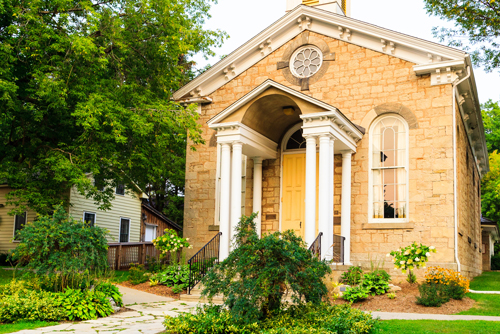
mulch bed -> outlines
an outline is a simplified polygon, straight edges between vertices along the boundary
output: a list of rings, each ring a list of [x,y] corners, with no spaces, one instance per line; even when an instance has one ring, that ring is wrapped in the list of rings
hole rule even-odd
[[[129,281],[125,281],[118,284],[128,288],[130,288],[141,291],[151,293],[156,295],[168,297],[176,299],[180,299],[180,294],[173,293],[171,288],[163,285],[150,286],[149,282],[147,282],[136,285],[131,284]]]
[[[462,300],[451,300],[440,307],[427,307],[416,304],[416,296],[420,296],[417,284],[410,284],[406,282],[395,284],[403,289],[396,292],[396,298],[391,300],[386,295],[372,296],[365,300],[354,304],[352,306],[361,310],[368,311],[394,312],[403,313],[450,314],[453,314],[470,309],[477,302],[467,297]],[[332,302],[335,304],[341,304],[348,303],[341,298],[339,298]]]

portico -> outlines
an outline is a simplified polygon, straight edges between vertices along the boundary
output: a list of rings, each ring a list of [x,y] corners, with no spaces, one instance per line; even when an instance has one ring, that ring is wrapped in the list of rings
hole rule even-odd
[[[218,150],[219,181],[216,189],[219,196],[216,214],[221,235],[220,253],[221,259],[226,258],[231,249],[230,241],[234,235],[234,230],[242,214],[242,182],[244,167],[242,157],[253,160],[252,212],[260,212],[255,222],[260,235],[263,215],[262,206],[263,180],[266,183],[262,170],[263,161],[280,159],[280,184],[279,219],[281,231],[292,229],[302,236],[307,244],[311,245],[318,235],[322,232],[321,255],[324,259],[332,259],[332,249],[334,230],[334,154],[342,154],[343,167],[342,180],[342,211],[341,234],[345,237],[344,262],[349,263],[350,246],[351,158],[357,147],[356,143],[362,138],[363,132],[334,107],[304,94],[272,81],[268,80],[213,118],[208,123],[209,127],[217,131],[216,135]],[[291,164],[285,162],[284,155],[299,157]],[[283,111],[288,108],[288,116],[283,118]],[[279,105],[271,103],[270,97]],[[293,179],[293,184],[289,184],[289,179]],[[267,120],[262,125],[262,118]],[[299,145],[294,142],[302,141]]]

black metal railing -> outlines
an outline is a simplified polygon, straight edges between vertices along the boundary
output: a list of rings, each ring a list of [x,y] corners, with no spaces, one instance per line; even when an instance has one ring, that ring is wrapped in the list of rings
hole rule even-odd
[[[344,264],[344,251],[345,237],[337,235],[334,235],[333,238],[332,252],[333,256],[332,258],[332,262],[336,263],[340,263]]]
[[[319,258],[317,259],[321,259],[321,238],[323,234],[323,232],[320,232],[309,248],[309,249],[313,254],[315,256]]]
[[[220,236],[223,234],[220,232],[216,235],[188,261],[189,269],[189,280],[188,295],[191,291],[201,280],[208,272],[212,268],[219,262],[220,246]]]

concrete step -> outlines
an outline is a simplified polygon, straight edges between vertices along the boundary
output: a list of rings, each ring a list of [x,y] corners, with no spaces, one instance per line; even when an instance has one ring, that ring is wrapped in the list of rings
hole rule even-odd
[[[197,302],[208,303],[208,300],[204,297],[201,296],[201,292],[197,291],[191,291],[191,294],[181,294],[180,296],[180,300],[183,301]],[[222,304],[223,300],[222,296],[215,296],[212,301],[215,304]]]

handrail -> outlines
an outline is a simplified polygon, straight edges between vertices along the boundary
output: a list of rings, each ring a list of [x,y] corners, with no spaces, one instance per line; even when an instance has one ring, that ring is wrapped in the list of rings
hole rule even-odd
[[[220,245],[220,237],[223,232],[219,232],[203,247],[192,257],[188,260],[189,270],[188,295],[191,291],[201,280],[215,264],[219,263]]]
[[[309,249],[313,254],[314,255],[318,257],[318,259],[321,259],[321,237],[323,236],[323,232],[320,232],[309,248]]]

